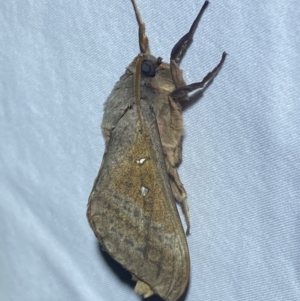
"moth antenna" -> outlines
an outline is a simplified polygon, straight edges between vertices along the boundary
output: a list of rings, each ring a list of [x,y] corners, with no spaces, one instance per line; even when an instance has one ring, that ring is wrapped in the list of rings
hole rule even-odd
[[[142,126],[141,106],[140,93],[140,86],[141,70],[141,66],[143,59],[143,55],[139,55],[136,62],[136,68],[134,76],[134,94],[136,106],[136,109],[139,120],[140,126]]]
[[[131,0],[132,3],[134,8],[136,18],[138,23],[139,29],[139,41],[140,49],[141,53],[150,53],[148,38],[146,35],[145,30],[145,25],[142,21],[138,8],[135,2],[135,0]]]
[[[171,60],[173,60],[177,62],[177,64],[180,60],[184,51],[186,48],[189,42],[191,42],[192,39],[201,18],[205,10],[209,4],[209,1],[205,1],[201,9],[193,23],[188,33],[187,33],[176,43],[171,52]]]

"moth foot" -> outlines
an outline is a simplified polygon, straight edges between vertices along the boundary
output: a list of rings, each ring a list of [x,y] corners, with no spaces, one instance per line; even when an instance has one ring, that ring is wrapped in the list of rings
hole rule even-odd
[[[144,282],[140,280],[137,280],[136,286],[135,286],[134,290],[138,295],[142,295],[145,298],[147,298],[153,295],[154,293],[152,289],[151,289],[149,285]]]

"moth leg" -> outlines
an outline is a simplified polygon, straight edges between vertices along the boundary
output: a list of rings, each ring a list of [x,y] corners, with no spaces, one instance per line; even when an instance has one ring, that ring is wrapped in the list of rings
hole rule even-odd
[[[216,67],[204,77],[202,81],[200,82],[193,83],[189,85],[185,85],[178,88],[171,93],[170,96],[176,99],[185,100],[187,96],[188,93],[193,91],[199,89],[203,90],[212,79],[214,78],[221,68],[225,60],[226,54],[227,53],[223,52],[221,59]]]
[[[166,163],[167,171],[169,175],[170,183],[173,194],[175,198],[180,204],[182,208],[183,214],[184,214],[187,225],[187,229],[186,234],[189,234],[190,230],[190,220],[189,209],[187,201],[187,195],[182,183],[181,183],[177,170],[177,168],[170,163],[166,157]]]
[[[148,39],[145,32],[145,25],[142,21],[138,8],[135,2],[135,0],[131,0],[132,3],[134,8],[135,13],[139,28],[139,39],[140,51],[143,53],[150,53],[150,51]]]
[[[197,27],[200,20],[203,14],[209,3],[208,1],[205,1],[201,9],[193,23],[188,33],[187,33],[176,43],[171,52],[170,63],[172,78],[176,88],[178,88],[185,85],[185,83],[182,76],[182,72],[179,67],[179,65],[182,55],[186,49],[188,45],[192,40]]]

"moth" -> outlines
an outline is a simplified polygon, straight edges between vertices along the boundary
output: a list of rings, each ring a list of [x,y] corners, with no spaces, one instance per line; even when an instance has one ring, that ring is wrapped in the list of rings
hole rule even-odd
[[[131,0],[138,24],[140,53],[134,59],[116,85],[104,105],[104,114],[101,127],[106,143],[106,147],[101,167],[91,192],[88,203],[87,216],[90,225],[105,251],[131,273],[136,283],[135,292],[146,298],[156,293],[166,301],[177,301],[186,289],[190,276],[190,262],[186,236],[176,206],[176,201],[181,204],[187,225],[187,234],[190,228],[189,210],[186,200],[187,196],[176,169],[182,159],[182,148],[183,126],[181,103],[187,101],[189,92],[200,89],[204,89],[219,71],[225,59],[225,51],[217,66],[204,77],[202,81],[186,85],[179,66],[182,56],[192,39],[197,26],[209,1],[205,2],[188,32],[176,43],[171,52],[169,64],[162,62],[162,58],[151,55],[148,40],[145,31],[145,25],[142,21],[135,1]]]

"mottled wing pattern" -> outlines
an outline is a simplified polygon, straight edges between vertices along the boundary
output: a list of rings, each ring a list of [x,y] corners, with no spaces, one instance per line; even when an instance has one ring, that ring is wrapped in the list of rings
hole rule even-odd
[[[142,100],[141,106],[142,116],[142,123],[139,127],[137,122],[125,122],[131,120],[135,114],[134,110],[128,109],[111,134],[99,173],[89,199],[88,210],[88,217],[90,224],[101,244],[108,253],[128,270],[137,278],[148,284],[152,290],[166,300],[173,301],[178,299],[185,289],[189,278],[190,266],[188,249],[185,236],[170,186],[155,116],[146,100]],[[129,142],[121,138],[125,131],[133,132]],[[162,186],[161,183],[168,183]]]

